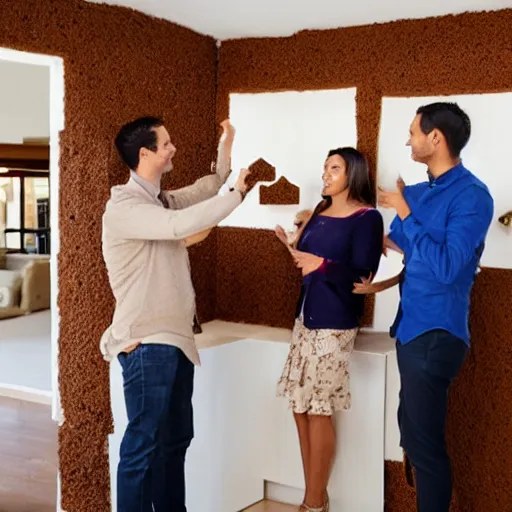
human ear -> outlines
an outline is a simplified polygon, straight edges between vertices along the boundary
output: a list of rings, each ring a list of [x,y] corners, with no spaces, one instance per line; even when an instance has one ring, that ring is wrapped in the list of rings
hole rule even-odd
[[[147,148],[143,147],[139,150],[139,159],[142,160],[146,158],[148,154],[148,152]]]

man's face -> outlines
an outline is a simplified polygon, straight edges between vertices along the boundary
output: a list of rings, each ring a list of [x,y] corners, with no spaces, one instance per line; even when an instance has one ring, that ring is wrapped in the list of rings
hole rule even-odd
[[[172,160],[176,152],[176,148],[172,143],[168,132],[164,126],[153,129],[157,135],[157,146],[156,151],[149,151],[148,156],[152,166],[162,174],[170,172],[173,168],[173,164]]]
[[[411,147],[411,158],[415,161],[427,164],[431,159],[436,149],[436,145],[434,140],[436,136],[436,130],[432,130],[432,132],[428,134],[423,133],[420,125],[421,115],[416,115],[410,127],[410,135],[406,145]]]

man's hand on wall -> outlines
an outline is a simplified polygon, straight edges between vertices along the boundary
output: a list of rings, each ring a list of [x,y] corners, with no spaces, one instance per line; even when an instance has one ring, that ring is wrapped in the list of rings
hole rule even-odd
[[[379,205],[384,208],[390,208],[394,209],[399,217],[403,220],[411,214],[411,211],[404,197],[403,192],[405,184],[400,177],[397,181],[397,191],[387,191],[380,187],[377,189],[379,190],[378,199]]]
[[[246,181],[251,172],[249,169],[242,169],[238,178],[234,186],[234,189],[239,191],[242,195],[243,196],[247,190],[248,185],[247,185]]]
[[[221,142],[225,141],[229,142],[233,142],[235,135],[236,131],[234,127],[228,118],[220,123],[221,127],[223,128],[223,132],[221,136]]]

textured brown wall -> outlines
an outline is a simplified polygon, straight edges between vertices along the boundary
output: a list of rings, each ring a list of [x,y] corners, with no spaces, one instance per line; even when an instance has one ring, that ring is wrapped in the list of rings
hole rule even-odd
[[[246,193],[249,193],[256,184],[261,181],[274,181],[276,178],[276,171],[274,167],[264,160],[265,159],[260,158],[254,162],[249,166],[250,173],[246,181],[247,185],[247,189]]]
[[[472,299],[473,303],[470,324],[473,342],[462,372],[451,390],[449,406],[448,438],[450,451],[454,457],[454,474],[461,512],[512,512],[512,306],[512,270],[484,269],[477,277]]]
[[[263,205],[298,205],[300,202],[300,188],[292,183],[285,177],[281,176],[278,181],[268,186],[265,185],[261,185],[259,191],[259,203]]]
[[[404,467],[401,462],[385,461],[385,503],[384,512],[411,512],[416,511],[416,494],[414,488],[410,487],[406,481],[404,473]],[[454,494],[449,512],[487,512],[487,508],[477,509],[471,508],[461,509],[456,495]],[[502,509],[505,512],[507,509]]]
[[[62,507],[69,512],[109,511],[109,474],[107,452],[107,436],[112,430],[109,396],[108,367],[99,354],[98,343],[102,332],[109,322],[113,304],[101,256],[101,214],[109,192],[109,186],[126,180],[127,172],[118,161],[111,144],[117,128],[123,123],[139,115],[156,114],[165,116],[174,143],[178,147],[173,185],[183,185],[208,172],[216,149],[215,108],[216,58],[218,52],[214,41],[183,28],[124,9],[86,3],[79,0],[18,0],[0,2],[0,46],[63,57],[65,73],[65,111],[66,127],[61,139],[60,214],[61,249],[59,259],[60,353],[60,391],[66,420],[59,433],[62,488]],[[214,272],[213,239],[194,250],[192,261],[200,298],[199,311],[202,320],[211,318],[214,310],[214,280],[208,274]],[[199,266],[199,260],[208,262]]]
[[[291,258],[286,249],[271,230],[224,227],[215,229],[217,251],[216,318],[232,322],[248,323],[292,329],[296,305],[300,290],[301,278],[300,271],[294,266]],[[361,324],[368,327],[372,323],[374,304],[373,296],[366,296],[365,313]]]
[[[477,277],[472,296],[473,304],[470,322],[473,341],[462,371],[450,390],[448,429],[449,450],[454,460],[455,492],[451,512],[508,512],[512,510],[512,441],[510,419],[512,411],[512,311],[512,270],[484,269]],[[386,512],[408,512],[415,509],[415,491],[407,485],[402,464],[398,462],[385,461],[386,493]]]
[[[357,87],[357,124],[359,148],[368,154],[371,165],[376,161],[378,132],[380,123],[380,105],[382,96],[416,96],[509,91],[512,87],[512,30],[512,8],[498,12],[467,14],[325,31],[305,31],[288,38],[243,39],[223,42],[220,50],[218,92],[218,120],[228,115],[229,92],[241,93],[292,90],[309,90]],[[407,138],[409,128],[404,126],[403,140]]]
[[[291,258],[286,249],[272,231],[259,229],[248,229],[223,227],[216,229],[217,243],[217,254],[216,317],[227,321],[269,325],[275,327],[292,328],[296,303],[300,289],[300,273],[294,266]]]
[[[512,91],[512,8],[503,11],[442,17],[328,31],[306,31],[288,38],[234,40],[221,44],[217,104],[217,119],[225,117],[229,110],[229,92],[241,93],[357,87],[357,116],[358,148],[367,153],[371,165],[375,168],[382,96],[419,96]],[[510,433],[510,417],[512,413],[512,323],[511,311],[512,270],[485,270],[478,278],[474,293],[472,324],[473,348],[464,369],[452,392],[450,406],[450,444],[454,457],[454,470],[461,512],[499,512],[512,509],[512,443]],[[387,463],[387,510],[394,512],[414,510],[414,496],[404,487],[396,465]],[[262,252],[246,252],[245,268],[253,269]],[[272,287],[278,289],[286,286],[273,274]],[[241,243],[251,245],[250,235],[246,233],[238,236]],[[408,126],[397,137],[407,138]],[[220,252],[218,264],[222,268],[224,255]],[[222,295],[228,297],[230,292],[224,289]],[[233,237],[234,232],[221,236]]]
[[[66,421],[59,434],[63,509],[73,512],[109,511],[109,477],[106,443],[112,428],[109,403],[108,370],[98,353],[98,339],[109,322],[113,304],[102,263],[100,239],[101,213],[111,185],[126,180],[126,174],[111,146],[118,125],[136,116],[150,113],[164,115],[178,149],[173,185],[180,186],[206,173],[215,154],[216,134],[214,123],[216,52],[214,41],[185,29],[128,10],[84,3],[80,0],[19,0],[0,4],[0,46],[64,57],[67,125],[61,139],[59,304],[61,309],[60,342],[60,388]],[[359,147],[375,162],[381,95],[418,95],[511,90],[512,10],[497,14],[489,13],[324,32],[306,32],[291,38],[226,42],[222,47],[217,108],[218,121],[227,115],[227,93],[357,86]],[[510,365],[510,316],[486,316],[476,307],[487,330],[474,326],[475,347],[482,352],[471,375],[482,380],[478,387],[471,387],[474,420],[452,413],[452,422],[462,433],[458,440],[468,451],[467,460],[456,461],[456,478],[468,465],[480,461],[480,470],[465,484],[457,477],[470,511],[477,499],[475,489],[494,500],[485,511],[504,510],[510,501],[511,478],[506,465],[512,455],[505,439],[506,413],[511,410]],[[192,265],[198,293],[200,318],[203,322],[214,317],[216,281],[220,286],[216,308],[223,312],[222,298],[233,296],[222,287],[221,276],[236,281],[226,268],[215,269],[215,246],[221,239],[220,256],[230,248],[237,254],[231,232],[211,238],[192,251]],[[491,288],[494,296],[504,296],[502,285],[511,288],[510,271],[497,275],[492,271],[485,276],[487,288],[477,288],[476,304],[484,304]],[[280,299],[284,317],[293,311],[295,296]],[[479,432],[489,450],[484,453],[470,429]],[[462,386],[471,384],[466,376],[460,380],[460,394],[469,399]],[[484,360],[492,370],[492,379],[483,378]],[[293,281],[292,273],[283,268],[286,279]],[[500,347],[501,360],[492,357]],[[463,403],[455,391],[454,402]],[[497,475],[494,469],[497,461],[501,472]]]

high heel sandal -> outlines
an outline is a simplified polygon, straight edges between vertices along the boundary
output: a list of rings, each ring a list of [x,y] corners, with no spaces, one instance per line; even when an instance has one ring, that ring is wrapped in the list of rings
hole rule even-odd
[[[324,512],[329,512],[330,508],[330,503],[328,494],[326,491],[326,496],[324,506]]]
[[[319,508],[315,508],[309,507],[304,503],[301,504],[298,510],[298,512],[329,512],[330,506],[328,493],[326,492],[324,504]]]

